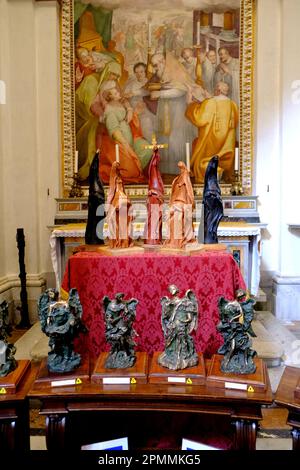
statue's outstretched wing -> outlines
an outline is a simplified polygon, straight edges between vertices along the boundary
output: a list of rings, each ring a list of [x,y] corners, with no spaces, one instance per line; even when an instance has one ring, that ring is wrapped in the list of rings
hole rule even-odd
[[[108,296],[104,296],[102,302],[104,310],[105,313],[106,311],[108,306],[111,301],[109,297]]]
[[[41,329],[44,333],[46,326],[47,322],[47,318],[49,310],[49,307],[51,300],[56,298],[57,293],[55,289],[47,289],[44,293],[40,295],[38,302],[38,314],[41,325]]]
[[[83,311],[78,292],[76,288],[72,288],[69,292],[69,296],[68,303],[70,311],[74,316],[76,320],[80,320],[82,317]]]
[[[136,307],[139,302],[137,299],[131,298],[133,299],[130,299],[127,303],[127,307],[129,312],[131,313],[135,313]]]
[[[244,319],[244,325],[245,329],[252,337],[256,337],[256,335],[252,328],[251,324],[254,317],[254,304],[256,303],[254,299],[250,298],[240,304],[243,311]]]
[[[189,334],[190,333],[195,330],[196,331],[198,327],[198,313],[199,311],[198,306],[198,302],[197,298],[195,294],[191,289],[187,290],[185,295],[186,297],[189,301],[187,305],[188,313],[189,311],[192,315],[192,320],[190,324],[189,330]]]
[[[223,297],[221,296],[218,301],[218,305],[220,317],[221,321],[223,321],[226,315],[226,311],[225,308],[229,302]]]

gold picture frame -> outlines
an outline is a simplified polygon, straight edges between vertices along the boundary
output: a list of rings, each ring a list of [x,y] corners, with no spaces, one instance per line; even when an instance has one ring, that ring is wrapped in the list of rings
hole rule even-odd
[[[240,0],[240,105],[239,109],[240,119],[240,136],[239,145],[240,149],[239,156],[240,160],[239,175],[245,195],[252,195],[254,139],[253,117],[254,73],[255,31],[256,7],[256,0]],[[75,122],[75,88],[74,65],[74,0],[60,0],[61,60],[61,111],[62,133],[62,197],[68,197],[72,186],[74,173],[74,163],[76,147]],[[135,185],[129,188],[133,195],[142,198],[148,193],[145,185]],[[230,185],[222,185],[222,193],[226,195],[230,194]],[[202,194],[202,185],[195,185],[196,196]],[[170,189],[167,187],[167,194]]]

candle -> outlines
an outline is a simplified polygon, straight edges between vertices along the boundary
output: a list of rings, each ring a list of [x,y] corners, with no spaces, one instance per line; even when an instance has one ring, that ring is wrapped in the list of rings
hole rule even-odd
[[[189,144],[187,141],[186,146],[186,166],[189,171],[190,171],[190,153]]]
[[[234,167],[235,171],[238,171],[239,169],[239,150],[237,146],[235,149],[235,162]]]
[[[197,21],[197,45],[200,45],[200,21]]]
[[[151,35],[151,22],[149,22],[148,25],[148,47],[151,48],[151,44],[152,40]]]
[[[75,153],[74,164],[74,173],[78,173],[78,152],[76,149]]]
[[[116,144],[115,147],[116,161],[119,162],[120,162],[119,150],[119,146],[120,145]]]

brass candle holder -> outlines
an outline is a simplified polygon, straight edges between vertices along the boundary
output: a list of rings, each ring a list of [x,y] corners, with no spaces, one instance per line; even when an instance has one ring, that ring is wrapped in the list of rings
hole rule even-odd
[[[70,192],[69,191],[69,196],[70,198],[83,197],[84,194],[82,188],[80,184],[79,179],[78,173],[74,173],[73,178],[73,180]]]
[[[234,195],[242,195],[243,193],[243,189],[241,181],[240,182],[239,172],[238,170],[234,170],[234,180],[231,187],[231,194]]]
[[[200,45],[197,45],[193,46],[196,51],[196,54],[197,58],[195,70],[196,80],[196,84],[200,86],[203,86],[202,73],[201,54],[201,50],[202,46]]]

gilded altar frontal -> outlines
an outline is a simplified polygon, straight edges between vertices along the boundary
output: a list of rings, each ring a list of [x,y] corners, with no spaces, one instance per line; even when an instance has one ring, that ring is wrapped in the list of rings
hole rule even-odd
[[[191,178],[196,191],[203,185],[206,166],[213,155],[219,155],[218,176],[222,186],[231,185],[237,171],[246,195],[252,192],[253,123],[252,119],[254,26],[255,0],[151,0],[125,0],[121,2],[112,0],[61,0],[62,63],[63,191],[67,196],[75,173],[81,186],[86,186],[90,167],[96,150],[100,149],[99,175],[103,182],[107,185],[112,164],[116,159],[116,143],[118,147],[122,178],[127,185],[146,188],[153,138],[162,145],[160,165],[164,183],[170,184],[176,175],[179,161],[190,161]]]

